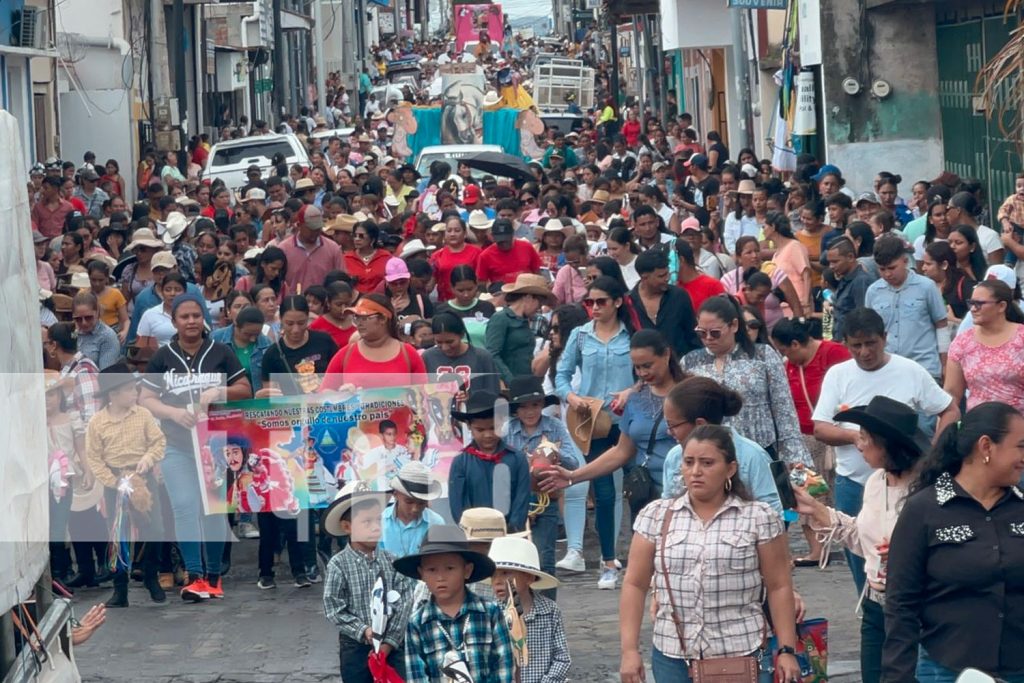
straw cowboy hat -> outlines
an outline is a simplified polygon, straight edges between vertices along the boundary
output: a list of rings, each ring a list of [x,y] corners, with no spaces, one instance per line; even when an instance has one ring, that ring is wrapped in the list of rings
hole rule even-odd
[[[346,484],[338,492],[334,500],[328,508],[323,520],[323,528],[329,533],[335,536],[342,536],[346,535],[341,526],[342,516],[351,509],[354,504],[360,500],[369,499],[378,499],[383,507],[390,493],[373,490],[370,483],[366,481],[354,481]]]
[[[470,550],[465,533],[456,525],[435,525],[429,527],[423,542],[418,553],[393,560],[394,569],[403,575],[419,580],[418,570],[423,558],[434,555],[449,554],[457,554],[463,557],[465,561],[473,565],[473,570],[466,583],[474,583],[494,575],[495,564],[485,554]]]
[[[731,192],[731,194],[746,195],[752,195],[756,189],[756,185],[754,181],[749,179],[744,179],[739,182],[737,188]]]
[[[127,245],[126,250],[130,251],[140,246],[156,249],[161,249],[165,246],[162,240],[158,239],[150,228],[139,228],[133,233],[131,242]]]
[[[74,272],[71,276],[69,286],[73,289],[88,289],[91,285],[88,272]]]
[[[554,302],[554,297],[546,279],[540,275],[529,273],[522,273],[517,276],[514,283],[504,285],[501,289],[506,295],[515,294],[526,294],[533,295],[545,300],[546,303]]]
[[[604,204],[610,201],[610,195],[608,191],[601,189],[594,192],[590,200],[593,203],[597,203]]]
[[[339,214],[334,220],[326,223],[324,228],[324,232],[330,235],[336,232],[353,232],[357,221],[356,217],[350,214]]]
[[[468,540],[474,542],[490,542],[497,538],[509,536],[528,538],[530,532],[520,532],[509,535],[504,514],[497,509],[485,507],[478,507],[464,510],[459,521],[459,527],[465,534]]]
[[[571,408],[567,410],[566,419],[567,426],[571,437],[583,454],[589,453],[591,443],[594,438],[604,438],[609,434],[612,424],[610,414],[603,409],[603,402],[601,398],[581,396],[586,405],[585,409],[577,410]]]
[[[300,178],[296,183],[294,188],[296,192],[303,191],[312,190],[316,187],[312,179],[308,178]]]
[[[489,219],[484,211],[479,209],[471,211],[467,223],[470,228],[478,230],[483,230],[490,229],[494,223],[494,219]]]
[[[528,574],[535,577],[531,585],[532,590],[544,590],[558,587],[560,583],[555,577],[541,570],[537,547],[529,540],[519,537],[508,536],[494,539],[489,550],[488,557],[493,561],[496,568],[521,572]]]
[[[443,488],[441,484],[432,474],[429,468],[420,461],[411,461],[402,466],[397,475],[390,480],[389,484],[392,490],[422,501],[430,501],[439,498],[443,492]]]

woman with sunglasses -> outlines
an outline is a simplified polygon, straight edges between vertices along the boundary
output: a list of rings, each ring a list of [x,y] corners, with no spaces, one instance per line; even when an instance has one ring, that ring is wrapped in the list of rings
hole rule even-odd
[[[956,337],[950,346],[947,360],[944,387],[958,405],[966,391],[968,410],[986,401],[999,401],[1010,404],[1019,410],[1024,410],[1024,326],[1024,314],[1013,300],[1013,290],[1000,280],[984,280],[976,285],[970,298],[967,302],[974,325]]]
[[[744,327],[746,334],[754,344],[768,344],[769,342],[767,327],[761,313],[760,309],[756,306],[749,304],[744,304],[742,308]]]
[[[364,293],[383,291],[387,261],[393,256],[387,250],[379,247],[380,229],[378,225],[371,221],[363,221],[356,225],[353,232],[354,250],[344,255],[344,262],[346,270],[355,280],[354,286],[357,291]]]
[[[725,295],[706,300],[700,308],[696,331],[705,348],[689,352],[683,359],[683,368],[691,374],[708,377],[740,394],[744,401],[743,409],[727,423],[741,434],[757,442],[774,458],[790,463],[803,463],[812,467],[812,461],[800,433],[799,423],[782,360],[775,350],[765,344],[754,344],[740,327],[743,317],[739,302]]]
[[[320,387],[321,391],[336,390],[346,384],[357,384],[363,386],[400,386],[419,382],[426,373],[424,362],[414,346],[401,342],[395,312],[389,299],[381,294],[372,293],[361,296],[355,306],[345,311],[351,316],[359,336],[358,340],[341,349],[331,360],[327,368],[327,373]]]

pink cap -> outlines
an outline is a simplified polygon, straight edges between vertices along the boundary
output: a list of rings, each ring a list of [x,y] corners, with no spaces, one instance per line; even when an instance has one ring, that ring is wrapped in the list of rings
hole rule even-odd
[[[688,217],[681,222],[680,227],[680,232],[695,231],[700,231],[701,227],[700,223],[698,219],[694,217]]]
[[[404,260],[394,257],[388,260],[385,267],[385,279],[388,283],[404,279],[410,279],[411,274]]]

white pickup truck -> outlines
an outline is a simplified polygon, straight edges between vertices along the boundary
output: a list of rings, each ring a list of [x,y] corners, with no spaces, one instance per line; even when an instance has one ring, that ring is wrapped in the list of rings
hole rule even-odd
[[[550,126],[566,132],[578,127],[582,121],[582,113],[595,106],[595,73],[593,69],[584,66],[582,61],[558,58],[542,61],[538,61],[534,67],[533,88],[533,98],[544,122]],[[579,109],[579,113],[570,112],[570,104],[575,104]]]

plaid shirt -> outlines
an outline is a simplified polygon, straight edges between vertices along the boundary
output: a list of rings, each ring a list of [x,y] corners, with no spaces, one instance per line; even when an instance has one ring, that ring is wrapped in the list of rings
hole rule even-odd
[[[519,672],[520,683],[557,683],[568,680],[568,676],[571,660],[560,611],[556,602],[534,593],[532,609],[524,617],[527,633],[528,665]]]
[[[747,502],[730,495],[709,523],[704,523],[692,508],[687,493],[677,498],[653,502],[641,511],[634,524],[635,532],[655,545],[654,566],[654,584],[658,607],[654,630],[654,646],[667,656],[678,659],[709,658],[749,655],[763,645],[765,623],[762,602],[763,583],[757,548],[784,533],[782,519],[769,505],[759,502]],[[672,598],[678,609],[686,643],[685,652],[681,647],[672,617]],[[660,540],[662,522],[670,507],[675,511],[664,544]],[[668,570],[670,585],[666,585],[666,574],[662,568],[662,553]]]
[[[370,625],[370,601],[372,589],[378,575],[383,574],[386,590],[395,590],[402,596],[394,606],[394,613],[390,616],[383,641],[396,649],[401,646],[412,603],[414,584],[411,580],[396,571],[392,564],[394,557],[386,551],[378,550],[371,555],[366,555],[348,545],[331,559],[326,570],[323,598],[325,613],[328,620],[338,625],[341,635],[360,643],[365,643],[365,631]]]
[[[997,216],[998,220],[1008,219],[1011,222],[1024,227],[1024,199],[1014,194],[1006,198],[998,211]]]
[[[60,373],[61,380],[68,377],[74,378],[74,385],[72,393],[73,407],[79,414],[83,424],[88,424],[94,414],[102,408],[98,379],[99,370],[95,363],[79,351],[67,365],[63,367]]]
[[[511,642],[501,609],[497,604],[483,600],[467,589],[465,603],[454,619],[443,613],[432,599],[413,615],[407,628],[405,653],[406,671],[405,683],[436,683],[445,679],[441,671],[445,652],[461,648],[475,683],[509,683],[513,682],[514,664]]]
[[[117,488],[120,470],[137,466],[143,460],[151,467],[165,456],[166,439],[156,419],[146,408],[135,405],[122,417],[114,417],[107,407],[95,414],[88,424],[86,436],[86,455],[89,466],[98,480],[109,488]]]

